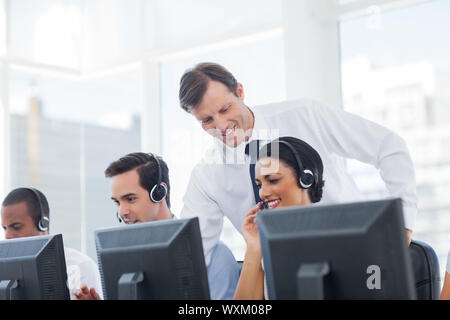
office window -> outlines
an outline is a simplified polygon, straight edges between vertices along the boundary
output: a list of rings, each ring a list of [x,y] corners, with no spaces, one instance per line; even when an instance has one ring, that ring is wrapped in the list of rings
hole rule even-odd
[[[245,95],[245,103],[251,107],[266,103],[278,101],[285,99],[283,44],[281,36],[272,36],[264,40],[210,52],[178,60],[163,63],[161,69],[163,141],[163,154],[171,171],[171,184],[173,188],[171,194],[172,211],[178,215],[182,207],[182,198],[185,192],[192,168],[201,158],[206,150],[211,144],[213,138],[206,134],[194,117],[180,108],[178,100],[179,80],[185,70],[200,62],[209,61],[220,63],[233,73],[237,80],[243,84]],[[245,243],[240,235],[227,219],[224,228],[222,239],[230,246],[236,257],[242,259],[245,249]]]
[[[227,1],[213,0],[198,0],[194,1],[184,0],[157,0],[154,5],[148,7],[150,17],[154,17],[154,20],[147,20],[148,35],[155,38],[149,39],[156,47],[179,47],[188,44],[220,40],[225,34],[228,39],[230,34],[238,36],[249,31],[254,31],[280,24],[281,20],[281,0],[248,0],[244,1],[234,0]]]
[[[84,61],[86,70],[96,70],[122,63],[126,63],[138,59],[141,53],[141,27],[140,0],[95,0],[95,1],[83,1],[84,23],[84,38],[85,42]]]
[[[9,1],[10,25],[10,55],[15,58],[28,61],[47,64],[61,67],[76,68],[81,66],[82,42],[82,9],[80,0],[16,0]]]
[[[6,12],[5,5],[4,1],[0,1],[0,57],[2,57],[6,55]]]
[[[8,114],[6,108],[6,85],[0,85],[0,153],[4,154],[7,147],[7,120]],[[0,156],[0,198],[4,195],[7,187],[7,173],[6,169],[7,161],[7,156]],[[5,65],[1,60],[0,62],[0,83],[6,83]],[[0,240],[3,235],[3,228],[0,228]]]
[[[345,109],[370,119],[394,130],[406,140],[415,165],[419,208],[414,238],[429,243],[436,251],[439,257],[442,275],[450,245],[450,218],[448,211],[450,200],[445,194],[450,193],[450,152],[447,146],[450,139],[448,127],[450,123],[450,97],[448,88],[450,84],[450,46],[447,40],[450,36],[450,2],[443,0],[439,0],[393,10],[371,16],[342,21],[340,25],[342,67],[342,84],[343,104]],[[349,167],[357,178],[358,185],[372,198],[388,194],[375,170],[350,160]]]
[[[335,0],[337,1],[339,5],[344,5],[354,3],[362,0]]]
[[[7,65],[4,60],[6,57],[6,40],[7,14],[4,0],[0,0],[0,154],[4,154],[7,147],[7,127],[6,129],[8,113],[7,112],[7,90],[6,86],[7,80]],[[7,186],[6,156],[0,156],[0,198],[5,193],[5,189]],[[0,240],[3,236],[3,227],[0,230]]]
[[[26,186],[33,186],[41,190],[47,197],[50,205],[51,233],[63,233],[65,245],[85,251],[92,257],[96,257],[93,233],[94,229],[116,224],[116,208],[110,199],[109,181],[105,178],[103,173],[109,163],[126,153],[140,150],[140,71],[133,70],[128,72],[92,79],[67,79],[18,71],[11,72],[9,89],[10,103],[10,130],[11,188]]]

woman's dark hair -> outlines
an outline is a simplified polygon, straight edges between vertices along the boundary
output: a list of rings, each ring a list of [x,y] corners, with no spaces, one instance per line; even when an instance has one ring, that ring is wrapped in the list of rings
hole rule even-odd
[[[227,69],[220,65],[215,63],[204,62],[196,65],[195,67],[186,71],[181,78],[180,82],[179,97],[180,106],[186,111],[190,112],[191,108],[195,108],[201,101],[208,87],[208,84],[211,80],[220,82],[226,86],[230,91],[237,96],[237,82],[235,78]]]
[[[286,142],[293,147],[300,160],[304,170],[306,169],[312,171],[314,176],[313,183],[307,190],[310,199],[313,203],[321,201],[324,183],[323,176],[323,164],[320,156],[317,151],[304,141],[293,137],[282,137],[270,142],[261,148],[259,152],[260,158],[269,157],[275,157],[279,159],[294,170],[298,186],[302,188],[299,181],[300,175],[300,169],[294,153],[285,143],[280,143],[280,141]]]
[[[169,170],[167,165],[161,157],[146,153],[138,152],[136,153],[131,153],[110,164],[105,171],[105,177],[112,177],[136,169],[139,177],[139,183],[142,188],[146,189],[149,193],[158,182],[158,170],[161,170],[161,182],[164,182],[167,186],[167,193],[165,198],[168,208],[170,208],[170,193]],[[155,158],[157,156],[158,162]],[[158,163],[159,161],[159,169],[158,167]]]
[[[28,212],[33,221],[37,227],[39,222],[41,219],[41,215],[46,218],[50,219],[49,214],[49,204],[44,194],[40,191],[34,188],[33,187],[34,193],[30,188],[24,187],[19,187],[9,192],[3,201],[2,206],[4,207],[24,202],[27,206]],[[50,223],[50,220],[48,220],[48,227]],[[43,212],[41,212],[41,205],[42,209]]]

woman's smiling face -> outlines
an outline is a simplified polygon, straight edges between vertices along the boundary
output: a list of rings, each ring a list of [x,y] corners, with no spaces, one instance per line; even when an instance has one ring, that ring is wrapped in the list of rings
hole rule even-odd
[[[298,185],[295,171],[281,160],[270,157],[258,159],[255,168],[255,181],[259,189],[260,198],[268,205],[269,209],[273,209],[279,207],[283,207],[310,204],[309,197],[307,194],[307,190],[301,189]]]

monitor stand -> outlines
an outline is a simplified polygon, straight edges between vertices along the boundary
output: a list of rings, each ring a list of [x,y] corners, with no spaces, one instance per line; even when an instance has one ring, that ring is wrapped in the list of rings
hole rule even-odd
[[[138,300],[138,285],[143,282],[144,276],[142,272],[136,272],[134,273],[126,273],[121,276],[119,280],[118,287],[118,300]]]
[[[18,281],[16,280],[1,280],[0,283],[0,300],[10,300],[14,299],[16,288],[18,288]]]
[[[325,299],[325,295],[324,284],[325,278],[330,272],[330,268],[328,262],[322,263],[310,263],[302,264],[299,269],[297,273],[297,291],[299,300],[321,300]]]

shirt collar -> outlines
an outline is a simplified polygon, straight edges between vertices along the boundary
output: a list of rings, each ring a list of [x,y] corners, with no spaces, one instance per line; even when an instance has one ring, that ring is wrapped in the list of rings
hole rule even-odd
[[[265,118],[264,115],[259,112],[257,107],[253,110],[249,108],[252,113],[254,117],[254,124],[253,128],[252,135],[247,142],[248,143],[254,140],[260,140],[260,145],[261,147],[265,144],[279,137],[279,130],[275,130],[270,127]]]

